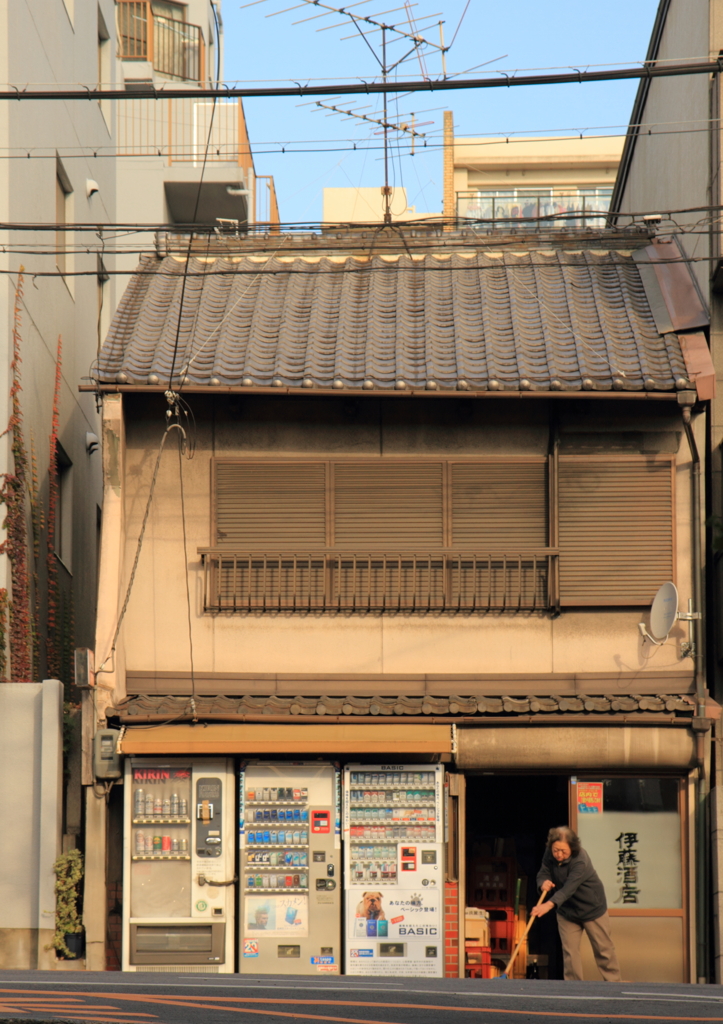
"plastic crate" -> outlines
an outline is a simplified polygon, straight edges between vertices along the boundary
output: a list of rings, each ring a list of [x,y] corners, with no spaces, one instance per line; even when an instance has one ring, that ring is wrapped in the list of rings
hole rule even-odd
[[[493,954],[499,954],[510,955],[514,947],[516,919],[513,907],[497,907],[489,909],[490,946]]]
[[[470,877],[469,884],[470,905],[488,908],[495,906],[513,905],[515,899],[516,877],[516,861],[512,858],[494,858],[486,857],[479,860],[473,860],[469,866]]]
[[[471,943],[466,943],[465,950],[465,975],[471,978],[490,978],[494,976],[492,972],[491,953],[491,948],[486,946],[476,946]]]

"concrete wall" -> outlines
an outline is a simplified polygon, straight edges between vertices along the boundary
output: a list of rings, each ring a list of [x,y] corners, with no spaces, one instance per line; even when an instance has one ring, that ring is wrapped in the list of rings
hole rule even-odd
[[[61,851],[62,718],[63,686],[56,680],[47,680],[41,684],[0,684],[0,818],[5,824],[0,837],[0,857],[3,867],[0,877],[0,966],[4,969],[52,969],[56,963],[55,952],[44,949],[53,937],[55,905],[53,864]]]
[[[101,497],[100,455],[89,456],[86,450],[86,432],[99,433],[99,420],[92,395],[78,395],[77,384],[88,373],[98,347],[99,334],[115,301],[113,278],[104,285],[102,311],[95,252],[85,253],[83,243],[98,244],[97,234],[66,233],[66,277],[57,274],[56,237],[53,229],[3,232],[0,271],[0,431],[5,431],[9,416],[8,402],[13,296],[19,268],[24,265],[26,274],[20,326],[22,341],[22,406],[26,447],[35,446],[41,495],[47,509],[47,470],[58,335],[63,339],[59,440],[73,466],[67,481],[72,491],[70,506],[70,534],[59,571],[63,588],[72,589],[75,614],[75,639],[78,646],[92,646],[95,608],[97,508]],[[107,157],[112,141],[114,111],[102,111],[97,102],[18,103],[0,112],[0,144],[2,151],[25,159],[4,159],[0,167],[0,221],[52,225],[56,222],[57,160],[61,161],[69,192],[66,201],[66,220],[102,225],[115,220],[115,164]],[[42,0],[0,0],[0,63],[3,79],[16,83],[97,83],[99,10],[112,36],[115,22],[113,0]],[[0,443],[0,474],[13,470],[6,436]],[[5,556],[0,561],[0,587],[10,586]],[[89,199],[86,184],[88,178],[97,181],[100,190]],[[40,569],[42,589],[45,558],[43,546]],[[108,270],[114,269],[110,254],[105,260]]]
[[[497,189],[545,187],[613,187],[623,144],[623,138],[599,138],[591,136],[579,139],[531,138],[512,138],[509,142],[495,138],[454,138],[454,186],[456,191],[479,189]]]
[[[716,80],[703,75],[653,79],[642,118],[643,127],[638,137],[621,207],[622,211],[635,213],[671,211],[706,205],[710,200],[711,141],[708,126],[711,115],[712,89],[716,88]],[[698,58],[715,59],[723,44],[723,25],[715,26],[716,12],[723,11],[721,0],[703,0],[692,5],[684,0],[672,0],[662,37],[658,58],[660,62]],[[673,217],[677,225],[690,226],[702,220],[705,229],[688,238],[686,245],[687,252],[703,260],[693,265],[705,295],[708,291],[709,267],[705,259],[709,251],[705,213],[679,214]]]
[[[691,661],[680,662],[675,641],[685,638],[684,630],[676,627],[667,646],[653,649],[642,645],[637,629],[640,608],[571,610],[554,619],[547,614],[431,615],[204,615],[201,608],[201,563],[196,549],[211,544],[211,457],[296,453],[372,455],[545,454],[548,442],[548,403],[412,399],[403,402],[372,399],[221,397],[212,399],[188,395],[198,423],[198,446],[193,461],[183,461],[195,672],[258,673],[461,673],[680,672],[680,686],[692,678]],[[172,438],[163,456],[140,560],[119,649],[129,671],[188,671],[190,667],[178,458]],[[560,404],[561,452],[640,451],[677,452],[677,576],[683,608],[690,592],[690,513],[689,452],[680,439],[680,415],[675,404],[641,408],[619,403],[590,405],[583,400]],[[165,402],[161,395],[147,398],[126,395],[125,544],[124,580],[128,580],[164,424]],[[125,587],[109,578],[108,603],[117,610]]]

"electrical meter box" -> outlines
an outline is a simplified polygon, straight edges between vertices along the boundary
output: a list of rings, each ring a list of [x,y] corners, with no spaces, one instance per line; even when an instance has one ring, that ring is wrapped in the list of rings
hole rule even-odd
[[[120,756],[117,749],[119,733],[115,730],[103,729],[96,732],[93,741],[93,752],[94,774],[97,779],[106,780],[119,779],[122,774],[120,762]]]

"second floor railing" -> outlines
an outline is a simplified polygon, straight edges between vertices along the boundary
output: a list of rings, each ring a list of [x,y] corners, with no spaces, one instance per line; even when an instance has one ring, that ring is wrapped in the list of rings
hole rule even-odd
[[[152,63],[155,71],[172,79],[202,83],[204,79],[205,48],[202,29],[196,25],[153,14],[151,0],[117,0],[119,48],[121,60],[144,60]]]
[[[301,553],[237,552],[202,548],[204,612],[307,612],[311,611],[382,612],[450,612],[543,610],[553,607],[557,550],[549,549],[519,553],[487,554],[447,551],[425,552],[350,553],[327,550]]]

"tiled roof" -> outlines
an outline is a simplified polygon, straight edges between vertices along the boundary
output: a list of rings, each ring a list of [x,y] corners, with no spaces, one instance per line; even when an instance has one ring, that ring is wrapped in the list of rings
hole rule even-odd
[[[167,385],[174,366],[174,385],[271,387],[405,390],[409,389],[495,391],[666,391],[691,387],[677,335],[658,333],[636,262],[629,251],[530,249],[522,252],[455,252],[360,255],[191,257],[184,286],[185,259],[144,257],[117,309],[94,375],[100,384]]]
[[[222,720],[246,715],[303,716],[345,715],[350,716],[465,716],[536,715],[608,713],[662,713],[692,716],[695,711],[695,699],[688,695],[631,695],[532,696],[520,697],[507,696],[395,697],[336,697],[220,696],[195,698],[195,711],[191,708],[190,697],[145,695],[126,698],[107,712],[111,717],[115,716],[128,723],[148,718],[173,720],[194,715],[201,720]]]

